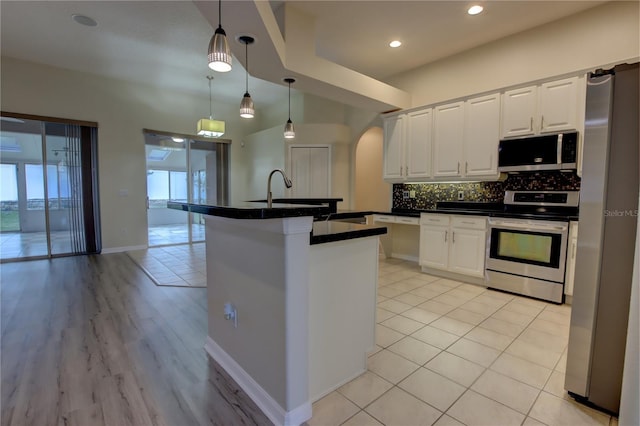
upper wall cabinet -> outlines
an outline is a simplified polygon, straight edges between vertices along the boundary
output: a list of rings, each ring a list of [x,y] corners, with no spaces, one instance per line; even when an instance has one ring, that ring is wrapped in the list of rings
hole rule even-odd
[[[435,107],[434,136],[434,177],[456,177],[461,176],[461,162],[463,158],[464,130],[464,102],[457,102],[450,104],[442,105]]]
[[[423,180],[431,176],[431,166],[433,109],[429,108],[400,115],[384,118],[384,149],[383,176],[385,180],[398,182],[408,180]]]
[[[406,176],[411,179],[416,178],[423,178],[431,176],[432,151],[432,144],[433,110],[430,108],[425,110],[415,111],[407,114],[407,134],[405,146]]]
[[[405,167],[404,154],[405,123],[406,119],[405,115],[401,115],[384,118],[384,145],[383,178],[387,180],[394,180],[401,181],[404,177],[404,171]]]
[[[504,91],[502,106],[502,138],[515,137],[568,130],[575,130],[579,128],[580,119],[579,114],[580,90],[579,86],[581,81],[577,76],[565,79],[549,82],[539,85]]]
[[[439,106],[435,108],[434,127],[434,150],[433,171],[434,178],[446,177],[482,179],[494,179],[498,177],[497,166],[497,154],[500,126],[500,95],[497,93],[489,95],[470,99],[464,102],[458,102]]]
[[[464,173],[466,177],[487,176],[493,176],[498,177],[497,164],[497,151],[500,134],[500,95],[496,94],[466,100],[465,111],[464,138]]]

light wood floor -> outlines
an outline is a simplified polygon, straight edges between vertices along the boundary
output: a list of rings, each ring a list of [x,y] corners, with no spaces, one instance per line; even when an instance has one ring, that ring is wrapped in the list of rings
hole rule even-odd
[[[236,384],[206,355],[203,346],[207,332],[206,289],[158,287],[124,253],[5,264],[1,265],[1,425],[78,425],[82,426],[105,425],[262,425],[271,423]]]

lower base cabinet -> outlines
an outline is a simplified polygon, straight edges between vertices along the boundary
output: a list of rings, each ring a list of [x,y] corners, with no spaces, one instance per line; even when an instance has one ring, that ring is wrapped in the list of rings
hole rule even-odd
[[[444,270],[459,274],[478,277],[484,277],[486,238],[486,217],[428,214],[422,214],[420,221],[420,265],[424,267]]]

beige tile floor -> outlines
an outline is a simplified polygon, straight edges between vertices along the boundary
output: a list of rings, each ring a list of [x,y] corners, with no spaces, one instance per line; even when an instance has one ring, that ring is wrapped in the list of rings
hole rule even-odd
[[[189,242],[188,226],[185,222],[184,224],[163,225],[151,226],[148,229],[148,246],[158,246],[176,244],[183,244]],[[192,226],[192,241],[196,242],[200,242],[204,241],[205,235],[205,225],[193,223]]]
[[[127,253],[147,274],[157,285],[166,286],[197,287],[206,287],[206,266],[205,243],[195,243],[190,245],[188,244],[162,247],[154,247],[142,250],[129,251]]]
[[[570,316],[570,308],[485,289],[481,287],[422,274],[416,264],[393,259],[380,261],[376,338],[376,350],[369,356],[367,372],[316,402],[309,425],[547,425],[615,425],[617,419],[579,404],[572,400],[563,389]]]

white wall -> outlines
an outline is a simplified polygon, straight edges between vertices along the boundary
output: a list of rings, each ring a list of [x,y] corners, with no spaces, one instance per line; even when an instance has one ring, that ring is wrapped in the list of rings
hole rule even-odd
[[[374,210],[384,211],[391,208],[391,191],[392,185],[383,180],[383,130],[379,127],[373,127],[364,133],[357,143],[355,157],[355,180],[354,203],[355,209],[360,210]]]
[[[245,171],[246,187],[244,194],[245,200],[266,199],[267,195],[267,182],[269,173],[275,169],[285,169],[285,146],[283,134],[284,122],[282,126],[274,127],[246,136],[244,142]],[[274,198],[284,197],[284,185],[281,179],[277,179],[272,182],[272,191]]]
[[[288,172],[288,144],[330,144],[332,148],[331,170],[332,174],[331,179],[332,197],[342,197],[345,201],[337,206],[342,209],[349,208],[351,195],[350,184],[351,157],[350,152],[351,132],[349,127],[339,124],[295,124],[296,138],[285,142],[283,135],[283,126],[277,126],[251,134],[245,137],[244,152],[246,186],[245,199],[265,199],[268,176],[272,169],[281,168]],[[284,191],[284,186],[279,178],[272,181],[272,190],[274,198],[288,196]]]
[[[412,97],[412,106],[421,106],[528,82],[580,71],[592,70],[597,67],[637,60],[640,56],[639,13],[639,1],[610,2],[575,15],[479,47],[414,70],[388,78],[387,82],[410,93]]]
[[[11,112],[98,122],[99,172],[103,249],[147,245],[146,182],[143,128],[193,134],[195,130],[196,121],[209,113],[208,94],[205,86],[202,96],[197,98],[179,92],[51,67],[6,57],[1,57],[1,110]],[[226,120],[227,132],[224,137],[235,141],[231,147],[230,179],[232,200],[242,196],[245,184],[244,154],[239,145],[243,135],[255,132],[256,124],[240,120],[236,104],[215,106],[215,118]]]

